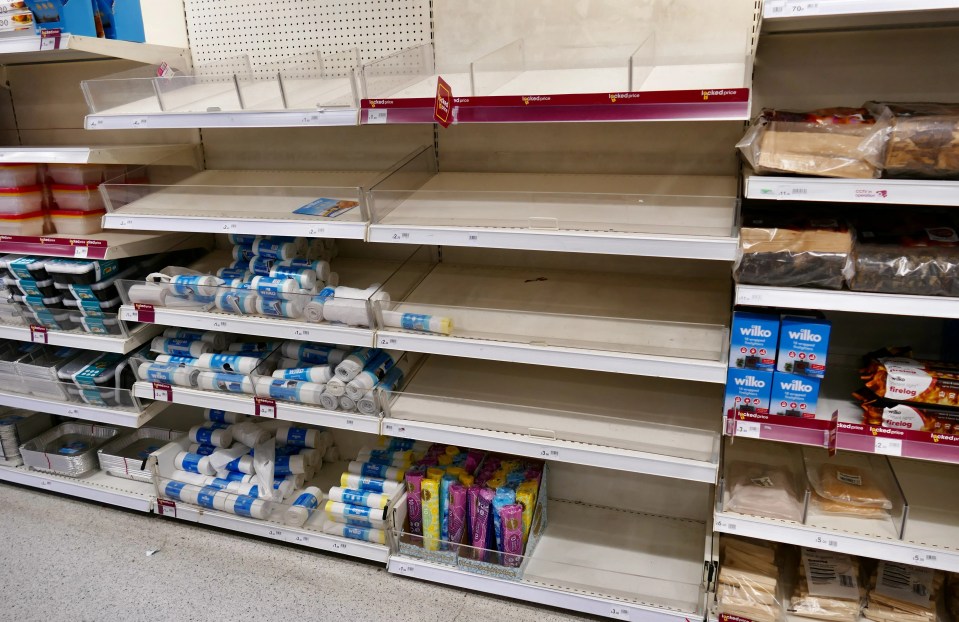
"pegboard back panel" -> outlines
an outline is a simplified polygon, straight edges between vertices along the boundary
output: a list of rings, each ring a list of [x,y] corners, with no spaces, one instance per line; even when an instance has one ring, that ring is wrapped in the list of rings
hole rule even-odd
[[[186,11],[191,49],[196,66],[215,64],[240,55],[249,55],[254,73],[272,72],[281,60],[319,49],[323,57],[325,74],[335,76],[347,75],[350,68],[350,51],[357,48],[364,63],[416,45],[431,42],[431,0],[186,0]]]

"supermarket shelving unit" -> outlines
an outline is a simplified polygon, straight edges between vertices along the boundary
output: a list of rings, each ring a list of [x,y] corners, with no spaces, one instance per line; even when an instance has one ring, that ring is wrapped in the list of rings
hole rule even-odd
[[[550,462],[550,522],[520,581],[487,577],[397,553],[393,549],[178,504],[158,503],[152,486],[120,485],[102,473],[77,481],[0,466],[0,479],[387,564],[389,573],[622,620],[704,620],[714,599],[715,533],[729,533],[953,570],[959,569],[959,552],[927,541],[921,508],[936,508],[926,491],[913,484],[916,530],[899,539],[828,526],[791,524],[722,512],[719,481],[723,435],[823,446],[830,421],[788,426],[776,419],[721,419],[719,386],[725,379],[730,304],[906,316],[957,318],[959,310],[949,299],[743,286],[729,300],[728,273],[738,247],[737,164],[729,152],[745,121],[761,106],[858,105],[864,78],[832,74],[826,79],[847,85],[838,102],[826,101],[814,79],[783,86],[773,74],[785,59],[802,58],[808,73],[830,66],[786,53],[837,28],[858,31],[849,48],[881,37],[862,28],[905,23],[939,26],[959,15],[956,3],[767,0],[757,78],[752,73],[763,3],[668,0],[629,16],[625,32],[607,27],[608,47],[586,46],[590,29],[619,22],[621,8],[602,7],[587,20],[558,11],[540,19],[575,26],[563,42],[548,28],[517,33],[516,25],[538,21],[497,10],[496,3],[402,0],[379,12],[363,7],[325,16],[325,25],[360,53],[355,86],[327,83],[326,93],[356,91],[356,102],[289,108],[268,97],[252,105],[241,97],[275,90],[269,63],[254,57],[246,85],[235,70],[204,83],[211,69],[262,44],[277,58],[290,58],[328,43],[320,33],[259,32],[232,2],[206,3],[185,1],[194,73],[185,64],[181,89],[115,100],[112,105],[72,108],[64,125],[117,146],[34,153],[38,161],[105,162],[132,140],[160,133],[165,143],[196,143],[202,133],[203,159],[140,187],[105,184],[107,247],[121,256],[126,243],[111,242],[121,229],[181,233],[249,233],[337,238],[381,255],[380,246],[423,245],[431,260],[400,262],[391,301],[373,303],[374,326],[355,328],[193,310],[122,307],[125,320],[263,336],[394,349],[426,354],[403,389],[382,397],[383,414],[363,415],[194,389],[137,383],[133,395],[171,409],[212,408],[330,427],[339,435],[386,434],[542,458]],[[747,175],[742,198],[859,203],[958,205],[959,191],[953,183],[855,181]],[[920,479],[959,460],[959,441],[903,437],[859,425],[850,404],[838,393],[821,410],[839,410],[838,450],[924,459],[896,462],[903,481]],[[384,322],[389,310],[450,316],[455,328],[449,336],[399,329]],[[73,405],[63,408],[4,393],[0,403],[120,425],[143,425],[145,414],[126,422]],[[348,218],[324,220],[290,216],[293,209],[321,196],[358,202]],[[76,64],[101,97],[123,87],[102,78],[134,67],[118,60]],[[433,131],[433,97],[438,76],[452,84],[453,125]],[[333,0],[279,1],[276,8],[319,13],[344,4]],[[125,162],[151,167],[165,156],[156,145]],[[14,70],[12,93],[22,92],[26,71],[53,72],[54,64]],[[657,37],[636,39],[636,22],[657,26]],[[663,126],[575,122],[677,120]],[[155,64],[148,49],[113,56]],[[227,26],[240,33],[227,47],[213,35]],[[903,29],[897,34],[921,47],[926,35]],[[153,89],[172,86],[142,75],[135,84]],[[377,29],[404,30],[403,41],[376,36]],[[0,149],[0,160],[30,156]],[[687,35],[701,31],[716,35],[689,42]],[[534,1],[516,10],[536,12]],[[885,84],[889,98],[903,93]],[[917,95],[937,100],[932,88]]]

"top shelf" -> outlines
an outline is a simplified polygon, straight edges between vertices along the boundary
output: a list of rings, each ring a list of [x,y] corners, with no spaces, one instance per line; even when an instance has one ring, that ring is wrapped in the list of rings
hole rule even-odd
[[[959,22],[959,3],[954,0],[766,0],[764,7],[763,32],[792,32],[816,30],[850,30],[867,28],[936,25]]]
[[[189,49],[77,35],[63,34],[58,37],[42,37],[38,35],[31,35],[8,37],[0,37],[0,65],[41,63],[106,58],[117,58],[152,64],[167,63],[174,66],[190,66],[192,62]]]
[[[177,144],[158,144],[154,145],[51,146],[30,147],[26,146],[0,147],[0,163],[5,164],[29,163],[58,164],[113,164],[146,165],[160,160],[172,164],[189,164],[196,161],[197,154],[189,145]]]

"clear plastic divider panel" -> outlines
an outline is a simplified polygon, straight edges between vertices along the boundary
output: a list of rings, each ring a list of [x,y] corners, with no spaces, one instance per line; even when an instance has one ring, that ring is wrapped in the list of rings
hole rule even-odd
[[[287,109],[297,109],[311,110],[354,106],[358,104],[353,76],[353,72],[359,65],[359,51],[355,50],[331,52],[325,60],[319,50],[292,56],[281,60],[277,65],[284,103]]]
[[[135,69],[99,78],[81,81],[81,87],[90,113],[137,114],[158,113],[162,110],[157,90],[154,81],[157,76],[158,66],[145,66]]]
[[[156,78],[156,87],[163,112],[191,112],[234,111],[246,108],[242,92],[238,89],[240,80],[248,82],[253,78],[248,56],[241,55],[213,63],[198,66],[192,75],[183,74]]]

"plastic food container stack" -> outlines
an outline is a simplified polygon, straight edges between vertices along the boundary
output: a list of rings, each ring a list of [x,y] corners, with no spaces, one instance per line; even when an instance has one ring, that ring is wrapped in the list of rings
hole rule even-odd
[[[59,400],[70,400],[71,394],[66,385],[59,381],[58,373],[60,369],[75,358],[81,355],[85,351],[72,348],[48,346],[44,346],[39,349],[28,354],[16,362],[16,369],[24,384],[26,391],[36,396]]]
[[[81,185],[97,185],[104,177],[105,167],[101,165],[79,164],[51,164],[46,165],[49,176],[55,184],[59,184],[76,186]]]
[[[58,379],[64,383],[65,390],[71,399],[98,406],[115,407],[130,407],[134,405],[131,390],[136,378],[131,361],[121,354],[93,352],[85,352],[61,367],[58,371]]]
[[[8,188],[27,187],[37,185],[38,167],[36,164],[19,163],[7,163],[5,164],[0,164],[0,187]]]
[[[97,450],[108,441],[118,435],[118,430],[110,427],[85,423],[69,422],[60,425],[39,435],[21,446],[20,451],[24,464],[35,470],[73,477],[80,477],[98,468]]]

